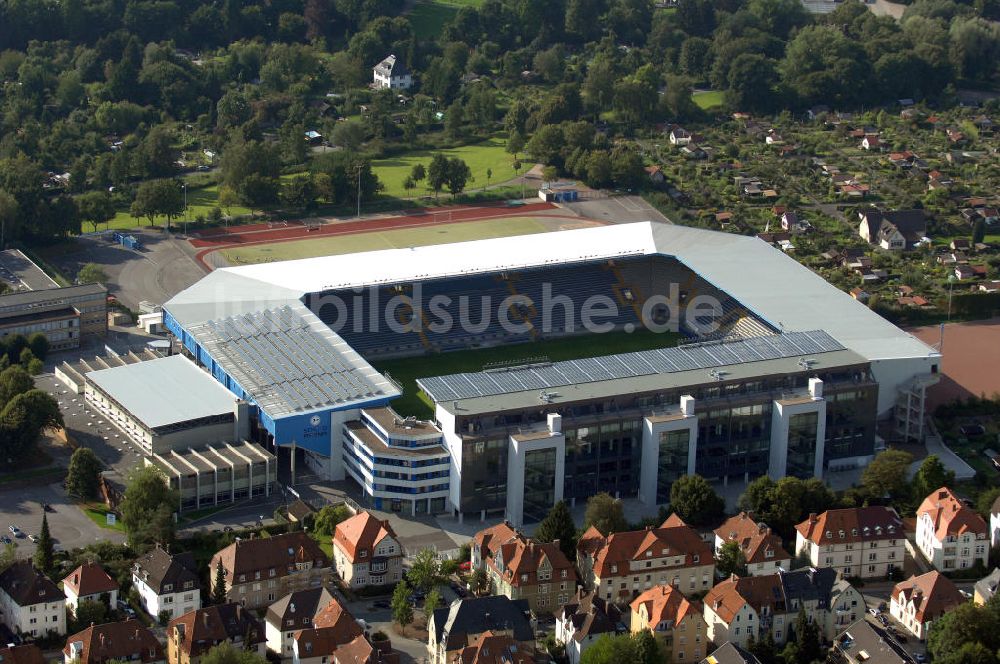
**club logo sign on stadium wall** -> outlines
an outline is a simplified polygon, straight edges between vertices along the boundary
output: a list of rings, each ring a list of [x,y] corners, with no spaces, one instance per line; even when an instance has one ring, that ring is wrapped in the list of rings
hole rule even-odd
[[[306,439],[327,437],[329,434],[329,427],[322,424],[322,419],[320,415],[312,415],[309,421],[309,426],[305,427],[303,431],[303,438]]]

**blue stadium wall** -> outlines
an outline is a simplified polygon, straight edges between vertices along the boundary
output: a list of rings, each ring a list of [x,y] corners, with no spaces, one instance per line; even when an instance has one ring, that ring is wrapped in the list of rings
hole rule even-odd
[[[305,448],[323,456],[329,456],[331,450],[332,414],[336,412],[361,408],[382,406],[389,402],[390,398],[379,398],[360,404],[355,403],[347,407],[335,407],[282,417],[274,418],[257,405],[253,398],[239,384],[179,323],[168,311],[164,309],[164,325],[200,363],[215,377],[217,381],[238,397],[251,405],[251,416],[256,417],[261,426],[273,436],[276,446],[290,446],[294,440],[297,446]]]

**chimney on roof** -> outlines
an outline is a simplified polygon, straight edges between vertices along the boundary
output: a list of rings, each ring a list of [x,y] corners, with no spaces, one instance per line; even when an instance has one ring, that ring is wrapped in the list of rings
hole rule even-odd
[[[818,522],[818,517],[817,513],[814,512],[809,514],[809,523],[814,524]]]
[[[207,611],[203,611],[202,615],[203,619],[203,625],[206,629],[209,625],[209,615]]]

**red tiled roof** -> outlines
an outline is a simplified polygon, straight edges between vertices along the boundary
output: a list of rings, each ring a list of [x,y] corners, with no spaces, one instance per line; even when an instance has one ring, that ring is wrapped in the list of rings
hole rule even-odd
[[[668,621],[678,625],[687,615],[701,615],[701,606],[688,600],[681,591],[669,585],[658,585],[647,590],[634,599],[630,604],[632,611],[638,613],[640,606],[645,606],[648,622],[647,627],[654,630],[660,623]]]
[[[0,661],[4,664],[45,664],[45,660],[41,650],[35,644],[26,644],[22,645],[9,647],[0,647]]]
[[[63,579],[64,588],[69,588],[79,597],[111,592],[119,589],[118,583],[108,575],[106,571],[98,564],[91,562],[87,562],[74,570]]]
[[[95,664],[115,660],[128,661],[155,662],[165,660],[163,648],[156,636],[138,620],[131,619],[121,622],[113,622],[97,626],[93,625],[82,631],[67,638],[63,653],[71,658],[76,657],[83,664]],[[82,650],[77,653],[73,649],[76,642],[82,643]]]
[[[904,538],[903,525],[898,516],[891,508],[879,506],[866,507],[829,510],[819,515],[811,514],[808,519],[797,525],[796,529],[808,541],[814,543],[846,543]]]
[[[983,519],[976,511],[962,503],[948,487],[942,487],[926,497],[917,512],[918,524],[926,515],[932,522],[936,539],[942,541],[950,535],[957,536],[969,532],[986,535],[988,531],[988,527]]]
[[[484,559],[492,558],[496,553],[502,543],[508,541],[517,536],[517,531],[506,522],[503,522],[496,525],[477,532],[473,539],[474,543],[480,550],[481,554]]]
[[[589,529],[578,542],[578,551],[586,555],[593,555],[593,572],[602,579],[608,576],[629,574],[628,563],[644,557],[648,550],[651,558],[684,556],[683,567],[712,564],[712,547],[701,539],[697,532],[688,526],[676,515],[671,515],[660,528],[614,533],[604,537],[594,528]],[[613,565],[617,566],[618,572],[611,572]]]
[[[489,630],[482,633],[474,643],[463,648],[452,655],[449,663],[456,664],[529,664],[534,662],[534,653],[523,644],[516,641],[509,635],[496,633]]]
[[[544,563],[548,563],[551,570],[551,580],[564,580],[575,583],[576,575],[574,566],[560,549],[558,543],[538,543],[519,534],[510,540],[500,545],[497,555],[487,560],[487,564],[514,587],[534,585],[540,582],[538,574]],[[561,576],[565,570],[566,576]]]
[[[782,598],[780,575],[772,575],[749,577],[738,577],[734,575],[720,582],[707,593],[703,601],[705,606],[711,609],[727,624],[731,623],[737,614],[744,605],[749,604],[759,614],[762,606],[774,606],[776,598]]]
[[[240,582],[238,576],[260,571],[263,577],[271,569],[275,570],[276,577],[283,577],[287,575],[289,568],[298,563],[311,563],[316,567],[324,568],[331,566],[330,560],[315,541],[303,531],[296,531],[266,538],[246,539],[237,541],[216,553],[210,563],[210,569],[215,570],[219,559],[228,574],[228,587]]]
[[[951,580],[935,570],[920,576],[913,576],[909,579],[897,584],[893,590],[893,596],[899,602],[905,605],[912,601],[915,609],[915,617],[918,622],[923,623],[938,618],[945,613],[966,602],[966,600]]]
[[[730,518],[714,531],[716,535],[725,542],[732,541],[738,542],[744,554],[747,563],[759,563],[771,560],[782,560],[791,558],[790,554],[783,549],[781,538],[773,533],[766,524],[756,522],[753,517],[744,511],[738,515]]]
[[[168,638],[178,638],[178,649],[192,657],[197,657],[219,643],[245,637],[249,644],[257,644],[265,641],[265,630],[261,623],[257,621],[250,611],[235,603],[210,606],[191,611],[169,622],[167,628]]]
[[[388,521],[379,520],[368,512],[362,511],[337,525],[332,543],[344,552],[350,562],[354,563],[360,551],[365,551],[367,556],[371,556],[374,549],[385,537],[397,538]]]

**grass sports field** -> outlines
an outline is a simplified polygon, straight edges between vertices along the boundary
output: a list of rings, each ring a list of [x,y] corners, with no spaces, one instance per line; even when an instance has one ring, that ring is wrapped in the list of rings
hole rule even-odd
[[[426,419],[432,416],[432,406],[427,396],[419,391],[414,381],[418,378],[481,370],[484,365],[499,362],[514,362],[544,356],[553,361],[558,361],[676,346],[679,336],[673,333],[654,333],[643,330],[634,333],[615,332],[541,341],[537,342],[452,352],[425,356],[372,362],[376,369],[389,375],[403,386],[404,394],[392,402],[392,406],[403,416],[412,415]]]
[[[467,191],[481,188],[487,184],[486,171],[491,168],[493,173],[489,183],[496,184],[516,177],[512,165],[513,157],[505,151],[506,141],[499,138],[493,138],[480,143],[452,149],[414,151],[395,157],[373,161],[373,169],[385,187],[384,195],[399,197],[411,197],[425,194],[426,181],[419,183],[416,189],[408,192],[402,184],[415,164],[422,163],[426,169],[434,155],[440,152],[448,157],[459,157],[467,163],[475,180],[467,184]]]
[[[462,7],[467,6],[479,7],[483,0],[418,0],[409,15],[410,21],[415,34],[418,38],[425,39],[438,35],[443,25],[452,19]]]
[[[714,108],[721,107],[724,101],[723,92],[719,91],[701,91],[693,94],[692,99],[701,109],[706,110]]]
[[[433,245],[544,232],[550,229],[537,218],[516,216],[467,222],[458,222],[424,227],[289,241],[219,250],[222,255],[230,265],[242,265],[363,252],[385,249]],[[442,218],[447,213],[439,213]]]

